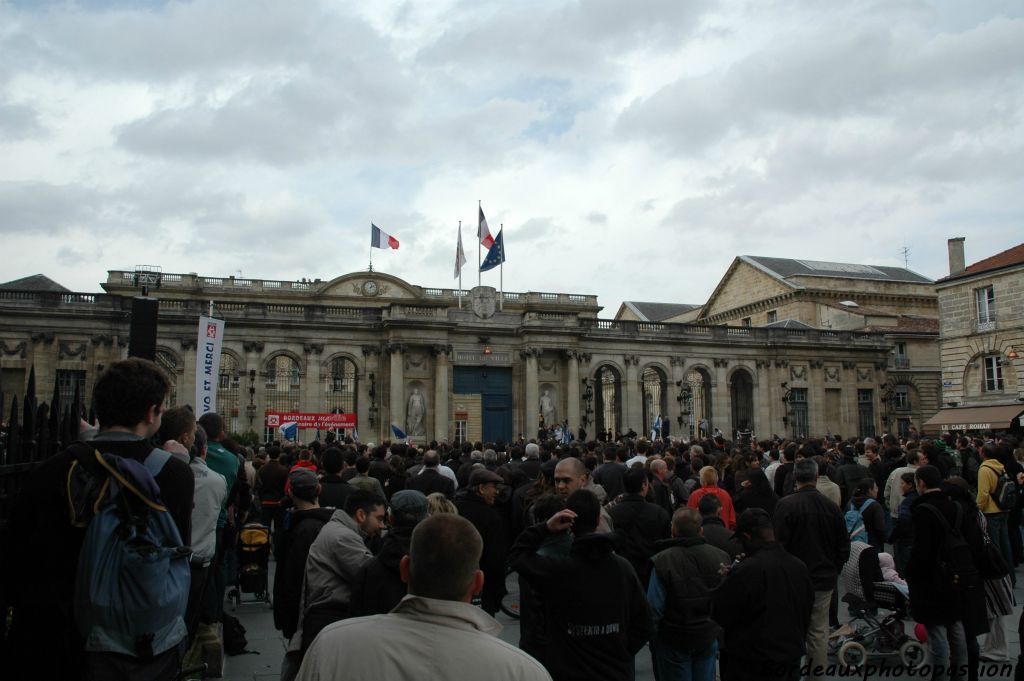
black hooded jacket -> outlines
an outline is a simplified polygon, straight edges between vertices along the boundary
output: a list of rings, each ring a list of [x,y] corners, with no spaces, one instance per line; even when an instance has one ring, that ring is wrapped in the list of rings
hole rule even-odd
[[[546,611],[546,650],[539,650],[538,658],[556,681],[584,680],[591,681],[611,680],[626,681],[633,678],[633,658],[650,637],[652,630],[650,610],[639,581],[630,563],[613,552],[613,538],[605,534],[590,533],[575,538],[568,557],[540,556],[536,551],[550,534],[545,523],[540,523],[524,530],[510,552],[510,564],[538,590]]]

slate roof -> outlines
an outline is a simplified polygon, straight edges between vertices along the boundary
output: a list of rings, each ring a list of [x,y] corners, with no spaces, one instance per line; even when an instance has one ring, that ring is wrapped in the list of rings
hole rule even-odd
[[[1024,243],[1018,245],[969,266],[963,271],[938,280],[943,282],[975,275],[1008,267],[1024,264]]]
[[[70,290],[42,274],[36,274],[0,284],[0,289],[13,290],[52,292],[70,293]]]
[[[701,306],[696,304],[682,304],[660,303],[633,301],[624,301],[624,303],[638,315],[642,321],[655,322],[659,322],[682,314],[693,310]]]
[[[785,279],[795,276],[817,276],[927,284],[934,283],[931,279],[905,268],[829,262],[743,255],[741,259],[778,278]]]

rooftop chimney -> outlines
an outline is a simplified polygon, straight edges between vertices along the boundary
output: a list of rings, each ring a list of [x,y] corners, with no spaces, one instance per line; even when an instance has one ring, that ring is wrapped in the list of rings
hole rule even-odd
[[[964,237],[958,237],[948,239],[948,248],[949,272],[950,276],[957,274],[964,271],[965,267]]]

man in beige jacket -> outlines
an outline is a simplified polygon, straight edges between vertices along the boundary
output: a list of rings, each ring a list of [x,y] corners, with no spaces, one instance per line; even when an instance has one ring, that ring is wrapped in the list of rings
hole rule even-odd
[[[551,677],[541,664],[524,652],[496,637],[502,626],[486,613],[470,604],[472,597],[482,589],[484,576],[478,566],[483,546],[481,536],[467,519],[452,514],[436,514],[421,522],[413,532],[409,554],[401,559],[400,570],[402,578],[408,585],[409,593],[391,613],[340,621],[323,629],[306,653],[297,681],[326,681],[333,678],[351,681],[446,681],[450,679],[482,676],[495,681],[550,681]]]

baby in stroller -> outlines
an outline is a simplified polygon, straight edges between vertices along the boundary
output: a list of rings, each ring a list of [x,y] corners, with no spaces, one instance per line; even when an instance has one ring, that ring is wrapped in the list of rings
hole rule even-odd
[[[840,664],[850,667],[866,665],[871,658],[898,656],[899,662],[909,668],[918,668],[926,662],[926,647],[905,631],[905,621],[908,617],[908,599],[895,584],[884,579],[877,549],[866,543],[856,541],[851,543],[850,557],[842,571],[842,579],[846,594],[842,600],[849,605],[851,619],[848,625],[830,640],[830,653],[834,654]]]

